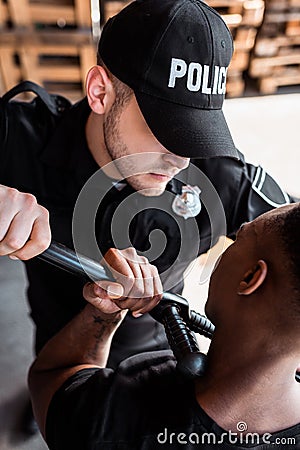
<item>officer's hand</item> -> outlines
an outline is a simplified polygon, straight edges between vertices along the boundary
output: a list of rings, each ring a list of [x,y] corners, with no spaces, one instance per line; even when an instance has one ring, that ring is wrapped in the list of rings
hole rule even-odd
[[[37,203],[36,199],[33,195],[26,193],[22,193],[15,189],[0,185],[0,256],[7,255],[18,258],[22,260],[27,260],[41,253],[49,247],[51,239],[51,233],[49,223],[49,215],[48,211]]]
[[[124,250],[111,249],[106,253],[102,264],[106,264],[115,278],[117,283],[106,281],[86,284],[83,291],[84,298],[105,314],[113,314],[123,310],[130,310],[135,317],[148,312],[156,306],[160,300],[162,295],[162,286],[158,272],[156,267],[150,264],[146,257],[138,256],[134,248],[129,248]]]

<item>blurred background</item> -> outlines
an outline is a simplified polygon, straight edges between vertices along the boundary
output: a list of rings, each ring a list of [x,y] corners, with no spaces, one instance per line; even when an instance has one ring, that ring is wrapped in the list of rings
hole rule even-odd
[[[4,92],[23,79],[30,79],[44,85],[50,91],[63,93],[76,102],[84,92],[84,84],[86,71],[95,61],[95,48],[103,25],[107,19],[122,9],[130,1],[80,0],[0,0],[0,27],[1,31],[0,48],[0,93]],[[232,33],[235,48],[234,55],[228,71],[227,97],[232,98],[252,94],[273,94],[279,92],[282,87],[299,85],[300,81],[299,67],[300,63],[300,0],[206,0],[208,4],[217,10],[223,17]]]
[[[234,55],[228,71],[227,91],[224,111],[236,145],[242,151],[249,162],[262,165],[290,194],[300,197],[300,178],[299,173],[300,159],[299,136],[300,101],[300,0],[209,0],[205,2],[221,13],[231,32],[234,40]],[[63,94],[74,103],[85,95],[85,76],[88,70],[96,61],[96,48],[103,24],[130,2],[97,0],[0,0],[0,96],[23,79],[34,81],[46,87],[48,91]],[[33,357],[33,337],[34,329],[29,315],[25,296],[26,278],[22,263],[5,257],[0,258],[0,450],[43,450],[47,448],[39,434],[29,438],[20,432],[20,422],[27,395],[26,379],[28,369]],[[208,280],[199,281],[208,255],[203,255],[186,271],[184,295],[189,299],[192,308],[202,312],[208,289]],[[222,239],[212,251],[217,255],[232,242]],[[199,339],[203,352],[209,347],[206,339]]]

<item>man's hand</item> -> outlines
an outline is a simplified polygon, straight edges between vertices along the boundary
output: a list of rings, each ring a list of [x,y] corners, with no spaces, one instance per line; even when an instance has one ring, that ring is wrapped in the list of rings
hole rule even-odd
[[[38,204],[36,198],[31,194],[20,192],[16,189],[0,185],[0,256],[9,255],[12,259],[17,258],[23,260],[27,260],[38,255],[49,247],[51,239],[51,234],[49,222],[49,215],[48,210]]]
[[[162,286],[158,272],[156,267],[150,264],[147,258],[138,255],[133,247],[123,250],[119,250],[112,248],[106,253],[102,264],[106,264],[115,278],[117,283],[106,281],[100,281],[96,283],[87,283],[84,288],[83,292],[84,298],[105,315],[115,314],[123,310],[130,310],[134,317],[138,317],[154,308],[160,300],[162,295]]]

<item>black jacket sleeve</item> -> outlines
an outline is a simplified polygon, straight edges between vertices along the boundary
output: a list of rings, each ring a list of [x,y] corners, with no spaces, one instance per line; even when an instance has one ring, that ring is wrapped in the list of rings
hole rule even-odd
[[[263,167],[254,165],[246,162],[241,153],[240,174],[240,182],[234,200],[235,206],[230,217],[227,217],[228,221],[228,231],[227,236],[235,240],[235,235],[242,223],[251,221],[260,215],[268,211],[281,206],[298,201],[298,199],[288,194],[268,172]]]
[[[191,160],[192,164],[196,167],[195,174],[192,180],[188,180],[189,184],[197,184],[200,179],[200,186],[202,191],[201,198],[207,211],[206,216],[203,210],[197,218],[199,228],[203,236],[211,236],[213,225],[218,231],[216,235],[224,234],[224,228],[227,237],[234,239],[237,231],[242,223],[251,221],[260,215],[270,210],[298,200],[284,191],[280,186],[263,167],[254,165],[245,161],[244,155],[239,152],[240,160],[236,160],[231,158],[213,158],[205,160]],[[226,227],[222,227],[211,223],[213,221],[222,223],[222,215],[226,223]],[[207,250],[208,244],[204,243],[200,253]],[[205,189],[201,182],[201,178],[207,180]],[[217,194],[209,195],[210,190]],[[216,238],[210,245],[216,244]],[[210,214],[215,209],[217,214]]]
[[[115,371],[109,368],[99,369],[85,369],[78,372],[66,381],[63,385],[55,394],[48,409],[46,429],[46,440],[48,447],[52,450],[63,450],[70,449],[74,450],[111,449],[151,449],[155,446],[140,445],[152,434],[156,436],[164,426],[170,429],[192,423],[194,392],[194,386],[192,381],[183,379],[175,369],[176,364],[175,359],[171,351],[144,352],[124,360]],[[185,411],[184,419],[180,412]]]

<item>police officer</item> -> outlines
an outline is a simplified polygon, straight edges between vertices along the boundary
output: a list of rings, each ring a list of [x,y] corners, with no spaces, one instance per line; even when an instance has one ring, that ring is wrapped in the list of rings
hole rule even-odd
[[[36,352],[84,306],[82,294],[83,282],[34,257],[45,250],[53,239],[99,259],[111,248],[124,248],[130,245],[147,258],[158,268],[165,289],[180,293],[183,286],[183,272],[194,258],[207,250],[224,234],[232,238],[242,222],[248,221],[270,209],[293,201],[263,169],[246,163],[242,154],[236,149],[222,111],[226,82],[226,75],[233,51],[232,37],[219,14],[199,0],[136,0],[107,22],[102,32],[98,48],[98,64],[89,70],[86,80],[86,97],[72,105],[61,96],[50,95],[41,88],[27,82],[10,91],[1,99],[0,230],[0,254],[24,260],[28,278],[28,296],[32,318],[36,326]],[[138,318],[128,315],[114,336],[109,363],[113,367],[128,355],[147,350],[166,348],[168,344],[162,327],[146,314]],[[12,100],[14,95],[25,89],[35,91],[37,96],[30,104]]]

